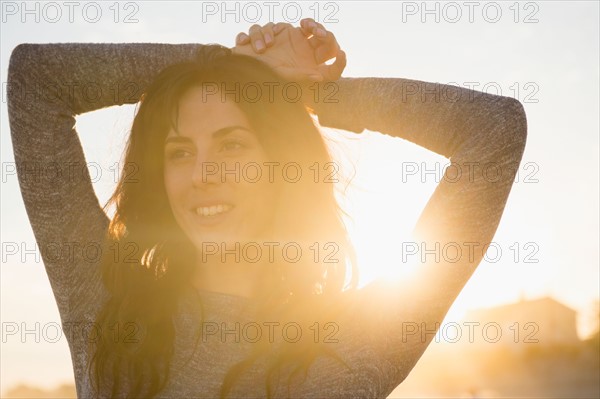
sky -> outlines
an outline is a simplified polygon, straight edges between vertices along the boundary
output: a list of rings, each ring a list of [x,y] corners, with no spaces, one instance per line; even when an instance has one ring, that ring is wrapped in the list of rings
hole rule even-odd
[[[483,261],[447,315],[458,319],[467,310],[551,295],[579,312],[578,324],[580,337],[590,332],[594,299],[599,295],[599,155],[599,3],[595,1],[477,2],[392,2],[362,1],[336,2],[228,2],[225,8],[221,2],[79,2],[27,3],[6,1],[2,3],[0,66],[2,93],[0,132],[0,153],[2,164],[1,221],[2,260],[0,289],[2,328],[1,391],[19,381],[50,387],[73,378],[66,338],[51,342],[43,337],[61,320],[41,260],[21,250],[35,248],[35,240],[25,212],[16,176],[10,172],[13,158],[6,104],[6,76],[10,53],[19,43],[95,42],[219,43],[231,47],[238,32],[247,31],[253,23],[264,24],[270,20],[296,24],[300,18],[313,17],[334,33],[349,59],[343,77],[398,77],[456,85],[516,98],[524,105],[528,123],[528,140],[522,163],[494,240],[502,254]],[[410,232],[438,181],[423,171],[438,168],[441,174],[448,160],[409,142],[370,131],[359,135],[324,129],[325,135],[342,139],[335,149],[355,165],[356,176],[348,193],[347,205],[355,221],[350,231],[357,246],[364,282],[389,271],[398,257],[396,239]],[[88,163],[100,166],[103,172],[94,187],[102,204],[109,197],[115,181],[109,167],[120,161],[123,145],[134,114],[134,106],[112,107],[77,117],[77,127]],[[5,334],[9,327],[40,331],[39,340],[34,333],[23,336]],[[16,244],[21,251],[9,254],[5,249]],[[414,164],[419,168],[416,174],[407,173]]]

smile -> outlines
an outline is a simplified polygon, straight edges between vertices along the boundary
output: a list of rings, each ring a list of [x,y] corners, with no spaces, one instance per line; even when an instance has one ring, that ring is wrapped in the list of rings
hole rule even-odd
[[[225,213],[232,209],[232,206],[227,204],[218,204],[220,205],[216,205],[205,207],[199,207],[195,209],[196,214],[200,216],[206,217],[210,217]]]

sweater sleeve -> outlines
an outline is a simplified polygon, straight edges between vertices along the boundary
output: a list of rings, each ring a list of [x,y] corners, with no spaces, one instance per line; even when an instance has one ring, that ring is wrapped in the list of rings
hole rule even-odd
[[[315,108],[320,124],[358,132],[367,129],[411,141],[449,159],[451,163],[420,216],[413,231],[410,245],[417,245],[415,272],[401,281],[376,281],[359,290],[357,304],[351,311],[353,321],[362,318],[361,323],[355,323],[357,339],[369,346],[375,357],[372,361],[379,366],[383,381],[377,396],[385,397],[406,378],[431,341],[452,304],[480,262],[499,225],[526,144],[527,124],[523,107],[517,100],[452,86],[405,79],[381,78],[342,78],[337,83],[337,102],[317,104]],[[395,259],[396,267],[402,267],[401,259]],[[399,177],[396,184],[402,184]]]
[[[74,125],[76,115],[110,106],[137,102],[155,75],[167,65],[192,58],[202,46],[194,44],[171,45],[167,44],[21,44],[14,49],[10,59],[8,73],[8,114],[18,179],[25,206],[62,319],[77,306],[83,309],[88,304],[99,300],[102,287],[99,267],[103,241],[109,221],[98,201],[92,186],[81,144]]]

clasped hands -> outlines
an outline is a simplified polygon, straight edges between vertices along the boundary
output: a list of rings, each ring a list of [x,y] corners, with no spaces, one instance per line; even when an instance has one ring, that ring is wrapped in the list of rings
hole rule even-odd
[[[333,34],[311,18],[301,20],[300,27],[296,28],[287,23],[269,23],[263,26],[254,25],[249,29],[249,34],[239,33],[236,39],[236,46],[231,50],[235,54],[241,54],[255,57],[268,65],[284,78],[290,81],[305,83],[323,81],[334,81],[340,78],[346,64],[346,55],[341,49]],[[334,58],[334,62],[328,66],[325,62]]]

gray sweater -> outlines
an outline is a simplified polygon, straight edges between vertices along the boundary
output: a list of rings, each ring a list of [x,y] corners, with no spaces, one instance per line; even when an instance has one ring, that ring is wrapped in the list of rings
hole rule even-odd
[[[320,124],[357,132],[367,129],[406,139],[446,157],[462,168],[462,176],[457,179],[455,173],[440,182],[415,226],[414,237],[431,248],[448,244],[462,248],[462,257],[429,256],[412,277],[397,283],[377,281],[356,292],[356,305],[335,321],[338,327],[332,347],[352,369],[348,369],[328,357],[319,357],[313,364],[304,383],[292,386],[290,393],[283,385],[275,390],[276,397],[387,397],[407,376],[431,341],[449,308],[482,259],[484,245],[493,239],[525,148],[527,125],[523,106],[514,99],[486,94],[458,87],[394,78],[343,78],[338,81],[337,103],[316,104]],[[95,397],[86,372],[86,334],[94,334],[89,327],[107,294],[101,280],[99,257],[92,252],[103,240],[109,221],[96,196],[88,174],[79,172],[86,161],[75,127],[76,115],[110,106],[135,103],[156,74],[167,65],[193,58],[201,44],[135,44],[21,44],[12,52],[8,74],[8,112],[17,171],[24,202],[56,300],[71,353],[78,397]],[[189,291],[182,293],[179,310],[174,319],[176,338],[169,382],[159,397],[182,398],[218,396],[223,377],[230,367],[247,356],[253,343],[232,334],[223,339],[218,333],[194,347],[200,312],[197,294],[202,295],[206,321],[231,326],[252,322],[253,303],[250,299],[219,293]],[[264,363],[258,362],[236,383],[229,397],[264,397]],[[59,168],[63,174],[53,178],[51,168]],[[495,167],[484,172],[491,162]]]

